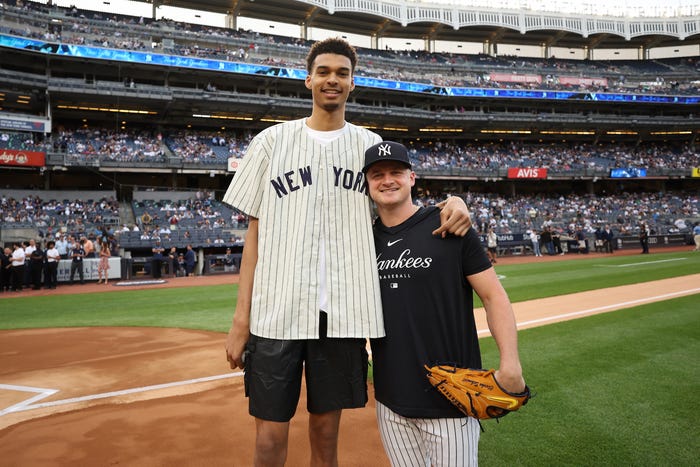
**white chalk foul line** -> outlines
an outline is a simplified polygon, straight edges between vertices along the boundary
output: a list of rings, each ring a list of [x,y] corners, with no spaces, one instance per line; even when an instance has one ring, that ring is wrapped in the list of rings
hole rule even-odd
[[[665,294],[628,301],[589,309],[552,316],[517,323],[518,327],[560,320],[577,316],[586,315],[596,312],[627,307],[642,304],[648,302],[666,299],[681,295],[688,295],[700,292],[700,288],[695,288],[681,291],[673,292]],[[490,332],[488,328],[477,331],[479,335],[487,334]]]
[[[36,404],[30,404],[35,400],[41,399],[58,391],[54,390],[47,390],[52,392],[41,397],[37,396],[21,403],[7,408],[0,412],[0,416],[9,413],[48,407],[56,406],[120,396],[181,386],[224,379],[229,378],[242,376],[244,372],[236,372],[225,374],[180,381],[174,382],[115,391],[72,398]],[[7,385],[0,385],[1,389]]]
[[[631,263],[626,263],[618,265],[595,265],[598,267],[604,267],[617,268],[630,267],[642,265],[655,264],[667,262],[671,262],[685,260],[689,258],[683,257],[681,258],[677,258],[661,260]]]
[[[23,401],[6,408],[0,411],[0,416],[4,415],[7,413],[23,410],[28,406],[37,401],[46,398],[60,391],[56,389],[42,388],[4,384],[0,384],[0,389],[22,392],[30,392],[38,394]]]

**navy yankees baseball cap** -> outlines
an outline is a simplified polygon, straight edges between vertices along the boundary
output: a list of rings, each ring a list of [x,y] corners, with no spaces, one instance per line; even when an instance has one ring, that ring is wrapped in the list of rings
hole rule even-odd
[[[363,173],[367,173],[369,167],[375,163],[383,161],[397,161],[405,164],[408,168],[412,168],[407,149],[404,145],[397,142],[387,141],[383,141],[368,148],[365,152],[365,163],[363,169],[362,168]]]

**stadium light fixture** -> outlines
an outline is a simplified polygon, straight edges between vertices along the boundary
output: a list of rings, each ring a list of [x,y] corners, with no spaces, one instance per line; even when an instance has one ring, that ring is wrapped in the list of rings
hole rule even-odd
[[[606,131],[606,134],[611,135],[636,135],[639,133],[635,131],[620,130],[616,130],[614,131]]]
[[[408,132],[408,128],[392,127],[385,126],[381,129],[388,131],[395,131]]]
[[[199,114],[192,114],[192,117],[197,118],[219,119],[230,120],[238,120],[251,121],[254,119],[251,117],[237,116],[221,115]]]
[[[157,112],[144,110],[132,109],[113,108],[97,107],[80,106],[70,105],[57,105],[58,109],[70,110],[91,111],[101,112],[120,113],[138,114],[149,115],[157,115]]]
[[[261,122],[276,123],[282,123],[288,121],[288,120],[281,119],[277,118],[261,118],[260,120]]]
[[[422,128],[418,130],[420,131],[418,132],[442,132],[455,133],[459,133],[463,132],[463,129],[459,128]]]
[[[573,131],[575,130],[559,131],[543,130],[539,132],[540,134],[555,135],[594,135],[596,131],[588,130],[583,130]]]
[[[682,131],[662,131],[650,132],[651,135],[688,135],[694,133],[690,130],[684,130]]]
[[[488,129],[483,129],[479,132],[485,134],[530,134],[533,132],[530,130],[514,130],[496,129],[492,130]]]

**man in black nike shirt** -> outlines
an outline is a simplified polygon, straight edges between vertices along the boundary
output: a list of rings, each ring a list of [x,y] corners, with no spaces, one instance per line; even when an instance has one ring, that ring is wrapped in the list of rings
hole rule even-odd
[[[394,465],[477,465],[480,428],[476,419],[466,417],[437,391],[433,389],[425,376],[424,364],[447,363],[466,368],[483,368],[473,310],[473,290],[484,302],[489,328],[496,341],[500,355],[500,365],[495,375],[504,389],[519,393],[525,386],[517,346],[517,329],[510,301],[482,247],[476,232],[471,228],[465,237],[436,238],[430,234],[440,222],[439,210],[433,207],[420,208],[412,203],[411,192],[415,179],[406,148],[398,143],[384,141],[366,150],[364,168],[371,198],[375,201],[379,217],[373,226],[386,331],[386,337],[371,340],[373,358],[375,394],[379,429],[386,452]]]

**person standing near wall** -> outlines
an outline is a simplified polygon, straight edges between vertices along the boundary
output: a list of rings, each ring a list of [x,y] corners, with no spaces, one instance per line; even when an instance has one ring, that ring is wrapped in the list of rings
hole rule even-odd
[[[159,279],[161,278],[164,248],[161,243],[161,241],[158,237],[154,246],[152,249],[152,253],[153,255],[151,260],[152,266],[152,277],[155,279]]]
[[[41,244],[35,242],[34,248],[29,256],[30,265],[31,271],[31,278],[32,290],[41,290],[42,276],[44,269],[44,252],[41,248]]]
[[[44,284],[46,289],[55,289],[57,285],[57,275],[58,265],[61,258],[59,251],[56,247],[56,242],[50,240],[46,246],[46,258]]]
[[[649,254],[649,231],[648,227],[646,223],[642,222],[639,227],[639,239],[640,245],[642,249],[641,254]]]
[[[493,228],[489,227],[488,232],[486,237],[487,245],[487,254],[490,261],[493,265],[497,262],[498,252],[498,235],[494,232]]]
[[[75,274],[77,271],[80,279],[80,284],[84,284],[84,266],[83,266],[85,255],[85,251],[83,247],[84,243],[84,239],[82,237],[79,242],[76,243],[75,242],[70,254],[72,259],[70,273],[70,283],[73,285],[74,281]]]
[[[103,283],[108,285],[109,264],[109,260],[111,253],[108,240],[104,236],[100,236],[98,240],[99,246],[99,261],[97,270],[98,272],[98,284]]]
[[[19,242],[15,242],[13,245],[13,251],[11,257],[11,291],[22,291],[24,282],[26,257],[23,245]]]

